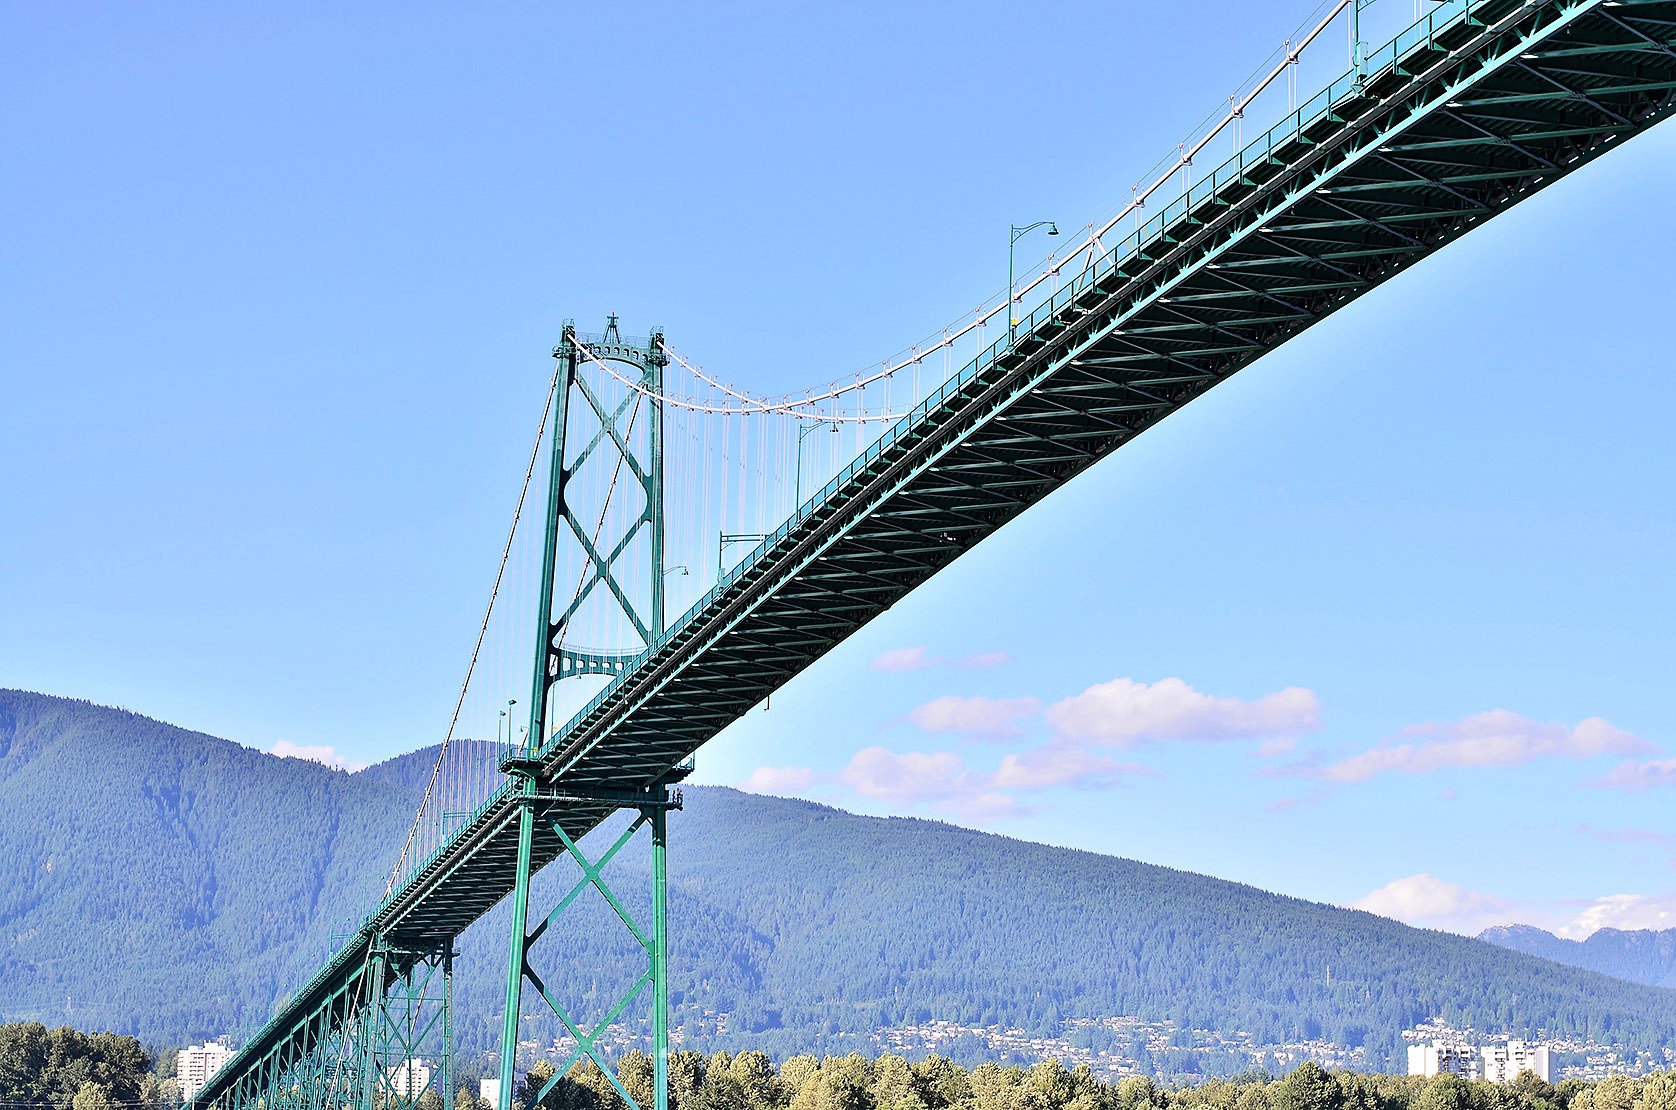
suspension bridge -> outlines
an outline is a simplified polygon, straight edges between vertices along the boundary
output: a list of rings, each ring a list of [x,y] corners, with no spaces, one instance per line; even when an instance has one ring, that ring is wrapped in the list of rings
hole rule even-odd
[[[715,734],[988,534],[1164,417],[1319,320],[1494,216],[1667,117],[1676,103],[1676,0],[1457,0],[1419,5],[1382,46],[1369,44],[1362,0],[1342,0],[1295,40],[1145,187],[970,318],[854,379],[789,397],[761,398],[678,353],[661,331],[629,339],[613,317],[599,336],[565,327],[518,507],[460,697],[415,821],[379,899],[352,935],[196,1095],[193,1110],[312,1110],[408,1106],[431,1090],[451,1110],[455,938],[511,896],[497,1110],[512,1110],[520,1013],[550,1006],[575,1047],[546,1090],[578,1059],[593,1058],[615,1084],[598,1036],[633,1003],[650,1009],[651,1094],[618,1093],[639,1110],[666,1110],[669,1000],[666,833],[694,752]],[[544,953],[562,955],[565,912],[590,888],[604,897],[646,956],[645,972],[597,1023],[570,1014],[540,974]],[[607,883],[604,867],[636,835],[651,839],[651,911],[637,919]],[[1349,25],[1338,75],[1308,100],[1295,91],[1305,52],[1337,24]],[[550,905],[532,905],[532,876],[566,856],[577,863],[575,886]],[[582,837],[623,810],[631,820],[597,859],[584,854]],[[1249,139],[1241,128],[1284,94],[1276,125]],[[1196,172],[1226,142],[1227,160]]]

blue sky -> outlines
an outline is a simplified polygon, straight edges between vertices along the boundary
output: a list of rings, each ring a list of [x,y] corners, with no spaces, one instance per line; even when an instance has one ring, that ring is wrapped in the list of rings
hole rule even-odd
[[[145,8],[6,4],[0,48],[4,265],[0,267],[0,509],[0,684],[112,703],[268,750],[324,747],[357,764],[440,740],[491,575],[562,319],[664,325],[684,349],[762,393],[802,387],[876,363],[1001,288],[1007,224],[1049,217],[1076,227],[1106,210],[1311,14],[1298,0],[1253,3],[848,6],[269,5]],[[700,753],[701,781],[768,786],[872,813],[917,813],[1204,872],[1459,930],[1510,919],[1561,927],[1676,925],[1676,712],[1671,703],[1673,386],[1667,329],[1676,133],[1665,125],[1520,206],[1292,342],[1039,505],[856,636]]]

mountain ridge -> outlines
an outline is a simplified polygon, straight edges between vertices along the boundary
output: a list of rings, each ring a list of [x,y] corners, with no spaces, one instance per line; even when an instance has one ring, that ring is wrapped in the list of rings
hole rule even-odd
[[[687,809],[671,819],[672,1011],[688,1047],[762,1048],[775,1056],[856,1048],[866,1036],[933,1020],[1055,1033],[1067,1022],[1127,1015],[1177,1023],[1187,1052],[1223,1067],[1186,1029],[1245,1031],[1264,1044],[1323,1039],[1362,1050],[1370,1067],[1401,1067],[1401,1031],[1433,1016],[1514,1032],[1595,1030],[1644,1049],[1676,1043],[1676,991],[1627,983],[1490,944],[1157,865],[1025,841],[919,818],[869,818],[809,801],[763,797],[718,787],[686,787]],[[259,1023],[292,983],[314,970],[333,929],[363,913],[410,820],[432,755],[422,748],[354,774],[267,754],[119,710],[19,691],[0,692],[0,1019],[96,1021],[155,1039],[196,1039]],[[579,1016],[602,1011],[644,956],[601,898],[587,898],[531,957]],[[460,937],[456,998],[459,1043],[481,1050],[497,1042],[508,917],[503,904]],[[644,912],[649,862],[642,835],[611,864],[610,882],[633,913]],[[550,906],[574,876],[568,863],[538,875],[532,906]],[[557,1023],[534,1014],[526,1036],[551,1037]]]
[[[1478,939],[1527,954],[1637,983],[1676,989],[1676,928],[1661,930],[1621,930],[1609,927],[1602,928],[1580,941],[1562,937],[1534,926],[1516,924],[1489,928],[1478,934]]]

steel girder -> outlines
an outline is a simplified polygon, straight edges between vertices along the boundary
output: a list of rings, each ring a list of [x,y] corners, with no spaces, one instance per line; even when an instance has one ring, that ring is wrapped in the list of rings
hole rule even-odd
[[[348,950],[356,967],[320,991],[314,981],[253,1043],[240,1051],[245,1063],[234,1073],[232,1062],[211,1080],[225,1086],[218,1098],[227,1105],[262,1110],[401,1110],[413,1107],[427,1090],[435,1090],[444,1110],[452,1110],[452,949],[411,951],[378,941]],[[435,1064],[422,1079],[417,1066],[421,1059]],[[249,1052],[260,1043],[260,1054]]]
[[[642,804],[636,817],[597,860],[591,860],[565,831],[562,816],[550,813],[545,822],[580,869],[580,878],[532,930],[527,930],[529,859],[522,858],[514,894],[512,951],[500,1068],[500,1110],[510,1110],[513,1104],[514,1066],[522,990],[526,981],[559,1019],[576,1043],[574,1049],[532,1098],[538,1104],[564,1079],[572,1065],[585,1057],[592,1060],[631,1110],[668,1110],[668,1014],[667,811],[682,808],[678,790]],[[531,961],[531,947],[562,919],[575,900],[589,888],[598,891],[645,952],[645,969],[592,1028],[585,1028],[551,991]],[[647,987],[651,987],[653,1095],[652,1106],[640,1106],[615,1075],[610,1063],[597,1047],[597,1040]],[[603,870],[643,826],[650,830],[652,866],[652,921],[650,930],[638,923],[603,878]],[[533,831],[533,810],[522,821]]]
[[[538,821],[531,862],[537,867],[566,851],[552,823],[575,840],[617,808],[596,793],[643,784],[641,799],[715,733],[988,534],[1161,419],[1327,315],[1487,220],[1672,114],[1676,96],[1676,0],[1447,0],[1421,28],[1372,53],[1362,75],[1349,75],[1160,213],[1136,236],[1076,276],[1019,326],[1016,342],[999,341],[938,390],[764,541],[531,759],[547,821]],[[449,939],[504,897],[516,882],[518,796],[510,789],[480,809],[436,855],[368,917],[362,935]],[[311,1001],[288,1006],[200,1095],[200,1103],[252,1106],[245,1076],[305,1027]],[[358,965],[341,954],[310,983],[315,992],[343,991]]]
[[[1073,279],[1024,323],[1016,344],[998,343],[882,439],[681,620],[646,659],[610,686],[542,752],[549,781],[576,783],[658,774],[980,539],[1158,420],[1326,315],[1520,200],[1667,116],[1676,86],[1676,6],[1669,3],[1533,2],[1454,4],[1452,19],[1373,56],[1364,80],[1345,79],[1312,115],[1300,110],[1295,126],[1168,208],[1146,241]]]

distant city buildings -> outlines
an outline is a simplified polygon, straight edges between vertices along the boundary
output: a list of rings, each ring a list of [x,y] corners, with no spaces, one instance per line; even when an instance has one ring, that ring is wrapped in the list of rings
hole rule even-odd
[[[201,1045],[189,1046],[180,1050],[177,1055],[176,1077],[183,1101],[190,1101],[215,1073],[231,1059],[234,1053],[226,1044],[219,1042],[211,1042]]]
[[[1429,1043],[1408,1045],[1408,1073],[1412,1076],[1435,1077],[1442,1074],[1454,1075],[1468,1081],[1482,1079],[1501,1084],[1512,1083],[1521,1072],[1529,1071],[1545,1082],[1550,1081],[1550,1047],[1515,1040],[1478,1046],[1459,1040],[1435,1039]]]
[[[1463,1042],[1435,1040],[1428,1044],[1416,1044],[1408,1046],[1408,1075],[1430,1078],[1445,1074],[1471,1081],[1481,1077],[1481,1056],[1476,1048]]]
[[[1550,1081],[1549,1046],[1537,1045],[1518,1040],[1511,1040],[1505,1044],[1488,1046],[1482,1048],[1483,1078],[1496,1083],[1512,1083],[1522,1071],[1530,1071],[1545,1082]]]
[[[479,1080],[479,1098],[490,1106],[499,1107],[500,1080],[496,1078],[485,1078]]]
[[[389,1089],[397,1098],[406,1101],[415,1101],[429,1087],[433,1070],[422,1060],[409,1057],[393,1067],[386,1069],[386,1076]]]

